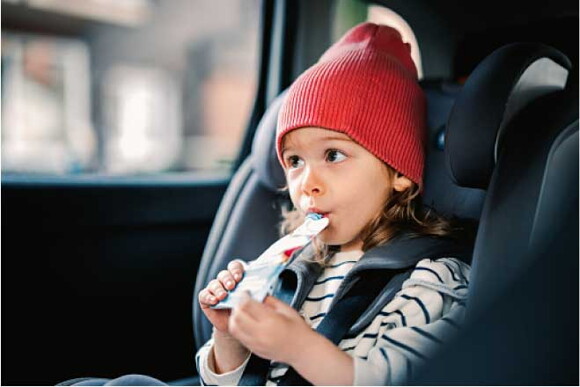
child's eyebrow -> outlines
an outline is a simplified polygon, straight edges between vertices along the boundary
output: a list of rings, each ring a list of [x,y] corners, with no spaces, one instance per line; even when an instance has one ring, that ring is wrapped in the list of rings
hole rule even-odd
[[[283,146],[280,152],[281,155],[282,153],[282,155],[289,150],[293,149],[292,148],[292,146]]]

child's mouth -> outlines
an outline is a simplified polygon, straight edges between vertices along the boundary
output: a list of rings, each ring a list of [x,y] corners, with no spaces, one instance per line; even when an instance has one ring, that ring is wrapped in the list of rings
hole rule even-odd
[[[314,213],[319,215],[323,217],[327,217],[329,213],[330,212],[325,212],[317,208],[308,208],[308,209],[306,212],[307,214]]]

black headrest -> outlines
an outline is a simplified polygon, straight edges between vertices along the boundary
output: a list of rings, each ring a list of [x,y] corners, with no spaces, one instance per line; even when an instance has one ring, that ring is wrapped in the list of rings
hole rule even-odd
[[[538,43],[515,43],[501,47],[495,51],[480,63],[468,79],[457,99],[448,120],[445,138],[447,165],[450,175],[456,184],[465,187],[487,189],[496,159],[498,149],[501,145],[502,132],[512,118],[530,102],[541,96],[564,88],[571,65],[570,60],[557,49]]]
[[[275,191],[281,188],[286,184],[283,170],[279,163],[275,148],[275,138],[278,114],[286,94],[284,91],[271,103],[261,120],[256,131],[252,147],[252,159],[255,170],[261,183],[270,190]]]

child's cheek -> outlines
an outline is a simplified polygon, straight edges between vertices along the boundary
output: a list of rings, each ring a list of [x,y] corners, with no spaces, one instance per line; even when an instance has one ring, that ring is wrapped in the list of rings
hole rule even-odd
[[[291,188],[293,187],[289,187],[289,193],[291,201],[295,208],[299,208],[299,203],[300,199],[298,195],[294,189]]]
[[[298,185],[295,179],[291,179],[287,178],[287,184],[291,200],[293,204],[296,208],[299,208],[300,202],[300,198],[299,194]]]

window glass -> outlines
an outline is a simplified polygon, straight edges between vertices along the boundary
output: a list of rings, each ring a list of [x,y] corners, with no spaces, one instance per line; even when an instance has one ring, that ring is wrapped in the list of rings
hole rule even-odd
[[[2,25],[2,172],[63,174],[79,173],[133,174],[187,171],[199,171],[228,174],[238,153],[257,89],[260,10],[260,0],[131,0],[85,0],[81,2],[54,0],[31,0],[15,4],[3,3],[10,10]]]
[[[414,61],[418,71],[419,80],[423,78],[423,74],[420,48],[414,33],[410,26],[400,15],[388,8],[377,4],[368,4],[360,0],[337,0],[333,28],[333,41],[337,40],[349,29],[357,24],[366,21],[390,26],[396,29],[400,32],[404,42],[409,43],[411,47],[411,56]]]

